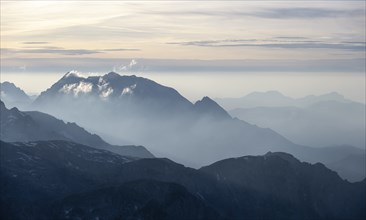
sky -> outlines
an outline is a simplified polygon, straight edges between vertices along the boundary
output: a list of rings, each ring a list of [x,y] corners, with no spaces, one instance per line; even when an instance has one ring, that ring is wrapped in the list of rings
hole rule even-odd
[[[357,100],[364,100],[365,85],[358,81],[364,79],[365,67],[365,1],[132,1],[1,1],[1,81],[18,79],[18,84],[26,85],[28,92],[38,92],[51,85],[46,85],[46,79],[55,78],[73,69],[83,72],[97,72],[104,73],[111,71],[126,72],[126,68],[133,59],[139,63],[128,71],[143,75],[156,73],[153,78],[169,83],[166,79],[171,78],[170,84],[177,84],[171,75],[178,76],[180,82],[187,84],[192,74],[220,81],[223,76],[229,78],[240,73],[241,81],[254,74],[271,73],[265,80],[269,82],[289,73],[297,74],[304,73],[303,77],[316,77],[318,72],[321,81],[330,74],[343,77],[350,76],[346,81],[347,85],[356,83],[352,91],[343,89],[346,85],[338,86],[328,81],[323,90],[344,90]],[[242,94],[226,93],[221,95],[217,92],[215,96],[239,96]],[[19,79],[37,76],[31,83]],[[299,93],[320,92],[320,87]],[[212,91],[213,87],[200,92],[200,96]],[[280,84],[276,90],[285,89]],[[55,74],[45,76],[39,74]],[[295,93],[300,91],[288,90]],[[273,85],[266,89],[272,89]]]

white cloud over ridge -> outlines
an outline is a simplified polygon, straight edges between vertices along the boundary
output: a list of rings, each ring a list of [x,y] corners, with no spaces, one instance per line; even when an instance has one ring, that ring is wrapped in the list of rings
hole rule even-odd
[[[68,84],[66,84],[58,91],[62,93],[69,94],[71,93],[75,96],[73,97],[78,97],[80,93],[81,94],[86,94],[92,91],[93,87],[93,85],[94,84],[81,81],[80,83]]]

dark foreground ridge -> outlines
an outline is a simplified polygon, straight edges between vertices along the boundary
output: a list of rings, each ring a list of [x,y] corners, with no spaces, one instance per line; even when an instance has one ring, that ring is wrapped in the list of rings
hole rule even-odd
[[[248,156],[223,160],[197,170],[185,167],[170,160],[161,158],[139,159],[123,156],[106,151],[67,141],[37,141],[39,142],[15,143],[1,142],[1,177],[0,181],[1,197],[1,219],[150,219],[365,219],[365,180],[357,183],[350,183],[341,179],[337,174],[319,163],[313,165],[301,162],[289,154],[283,153],[268,153],[263,156]]]

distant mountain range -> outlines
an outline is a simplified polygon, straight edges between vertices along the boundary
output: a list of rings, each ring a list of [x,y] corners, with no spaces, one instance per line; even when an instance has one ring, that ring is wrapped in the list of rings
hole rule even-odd
[[[32,100],[23,90],[18,87],[17,87],[12,83],[5,81],[7,82],[0,83],[0,96],[1,100],[5,102],[10,107],[15,107],[22,108],[31,104]]]
[[[74,121],[99,134],[109,134],[103,138],[113,137],[113,141],[119,139],[149,147],[155,155],[167,157],[190,166],[197,167],[209,164],[218,160],[239,155],[259,155],[271,151],[281,151],[290,153],[302,160],[313,163],[318,162],[329,164],[338,162],[351,155],[364,155],[364,151],[345,146],[338,148],[313,148],[295,144],[272,130],[261,128],[237,119],[232,119],[224,109],[207,96],[193,105],[175,90],[147,79],[134,76],[123,76],[112,72],[102,76],[81,77],[75,72],[69,72],[57,82],[39,96],[32,105],[34,109],[49,113],[67,121]],[[357,172],[342,172],[342,177],[355,181],[363,179],[366,175],[362,166]]]
[[[207,96],[193,104],[173,89],[158,84],[150,80],[134,76],[122,76],[112,72],[103,76],[81,77],[75,72],[70,72],[44,92],[29,106],[35,111],[21,111],[16,108],[8,109],[1,100],[0,105],[1,114],[0,127],[0,219],[45,219],[182,219],[226,219],[366,219],[366,205],[365,150],[346,145],[316,148],[295,144],[271,129],[259,127],[230,116],[225,109]],[[349,112],[349,105],[356,106],[351,114],[355,116],[362,110],[357,103],[338,100],[322,100],[303,107],[289,107],[297,109],[315,109],[330,118]],[[56,117],[75,122],[95,132],[112,136],[114,140],[118,139],[149,146],[156,155],[168,157],[198,169],[190,168],[165,158],[157,158],[142,146],[117,146],[109,144],[96,134],[92,134],[75,123],[66,123]],[[280,112],[278,118],[284,117],[288,114]],[[262,156],[241,156],[250,154]],[[42,112],[52,113],[55,117]],[[329,112],[330,105],[334,110]]]
[[[293,99],[285,96],[277,92],[272,91],[263,93],[253,93],[238,99],[216,99],[220,104],[227,107],[228,111],[231,107],[238,107],[229,111],[232,116],[256,125],[270,128],[278,132],[295,143],[312,146],[328,146],[346,144],[365,149],[366,145],[365,140],[366,127],[365,123],[366,109],[364,104],[351,101],[336,93],[332,93],[319,96],[309,96],[298,99]]]
[[[200,169],[188,168],[167,159],[152,158],[136,160],[109,152],[66,141],[40,141],[24,143],[0,143],[1,170],[0,186],[1,194],[1,219],[89,219],[93,218],[108,219],[277,219],[364,219],[366,215],[365,207],[366,203],[365,198],[366,181],[350,183],[341,179],[338,175],[321,164],[313,164],[303,163],[287,153],[268,153],[262,156],[247,156],[222,160]]]
[[[270,107],[282,107],[286,106],[305,107],[310,106],[316,103],[324,101],[335,101],[345,103],[352,103],[353,101],[345,98],[341,94],[334,92],[322,95],[317,96],[313,95],[306,96],[301,98],[294,98],[284,95],[277,91],[268,91],[266,92],[253,92],[245,96],[238,98],[215,98],[214,100],[226,109],[229,110],[240,108]]]
[[[7,109],[2,101],[0,101],[1,118],[0,123],[1,130],[0,131],[0,140],[10,142],[14,142],[18,141],[21,142],[45,140],[67,140],[101,149],[108,150],[119,154],[144,158],[147,157],[155,157],[142,146],[114,146],[109,144],[98,136],[90,133],[76,124],[74,123],[66,123],[50,115],[43,113],[34,111],[32,112],[23,112],[18,110],[17,108]]]

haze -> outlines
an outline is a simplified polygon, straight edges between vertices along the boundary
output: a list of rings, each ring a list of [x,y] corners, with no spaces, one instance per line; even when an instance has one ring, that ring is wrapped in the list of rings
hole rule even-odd
[[[365,101],[365,1],[313,1],[309,2],[297,1],[293,5],[288,2],[247,1],[217,2],[153,2],[43,1],[1,1],[1,81],[12,81],[31,94],[36,94],[44,90],[68,71],[75,70],[86,73],[97,72],[101,75],[109,71],[116,70],[124,73],[150,77],[158,82],[174,87],[192,100],[196,100],[205,95],[216,97],[239,97],[254,91],[278,90],[291,96],[296,97],[312,94],[319,94],[336,91],[351,99],[361,102]],[[136,59],[141,68],[129,69],[120,69],[129,65],[131,59]]]
[[[177,220],[270,219],[366,219],[366,123],[366,50],[366,1],[343,0],[229,1],[96,1],[92,0],[34,1],[1,0],[0,108],[0,219],[38,220],[47,219],[155,219]]]

